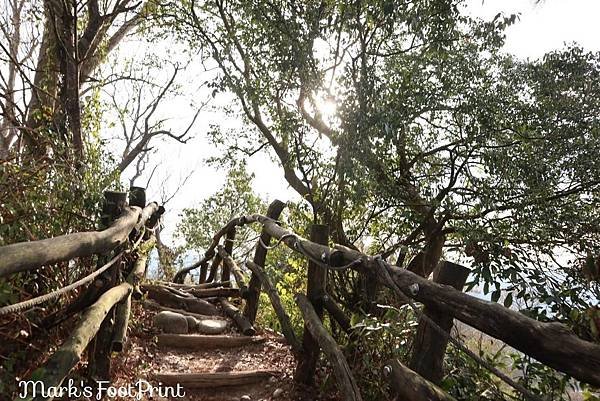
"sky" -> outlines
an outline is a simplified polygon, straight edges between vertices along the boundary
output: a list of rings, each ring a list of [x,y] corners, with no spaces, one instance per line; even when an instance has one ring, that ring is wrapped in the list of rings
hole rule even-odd
[[[588,51],[600,51],[600,0],[545,0],[539,3],[532,0],[466,0],[465,13],[490,20],[500,12],[520,15],[517,23],[508,28],[505,50],[521,58],[535,59],[554,49],[559,49],[570,43],[577,43]],[[159,199],[158,187],[165,181],[168,194],[179,188],[182,179],[192,172],[188,180],[166,207],[165,224],[163,239],[168,243],[174,240],[173,235],[177,221],[183,208],[196,206],[221,187],[226,172],[223,167],[206,165],[206,158],[217,155],[218,151],[208,141],[206,134],[212,124],[233,128],[242,126],[238,117],[228,116],[219,108],[233,101],[230,95],[219,95],[214,99],[213,107],[204,109],[201,113],[193,131],[194,137],[185,146],[170,140],[161,145],[154,160],[161,160],[160,174],[154,177],[148,190],[148,199]],[[191,92],[186,96],[172,98],[162,107],[161,114],[172,116],[167,125],[175,133],[183,129],[195,111],[190,105],[190,99],[203,99],[211,94],[207,88],[194,89],[203,81],[211,77],[197,73],[201,66],[192,63],[180,78],[180,83]],[[262,152],[249,159],[248,168],[255,176],[253,184],[256,192],[268,201],[278,198],[283,201],[298,200],[296,193],[287,186],[281,169]],[[123,44],[121,51],[133,57],[143,57],[144,45],[129,42]],[[177,47],[170,47],[164,50],[177,53]]]

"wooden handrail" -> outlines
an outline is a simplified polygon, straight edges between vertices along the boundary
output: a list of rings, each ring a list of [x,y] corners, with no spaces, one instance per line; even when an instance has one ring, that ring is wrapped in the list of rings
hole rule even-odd
[[[126,241],[132,229],[140,229],[150,217],[160,209],[157,203],[151,203],[143,209],[136,207],[126,207],[122,214],[110,227],[105,230],[69,234],[37,241],[23,242],[0,247],[0,277],[24,271],[36,269],[41,266],[57,262],[70,260],[74,258],[106,253]]]

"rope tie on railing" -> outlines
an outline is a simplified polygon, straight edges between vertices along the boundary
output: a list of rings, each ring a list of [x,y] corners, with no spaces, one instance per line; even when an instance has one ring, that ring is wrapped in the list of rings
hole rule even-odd
[[[348,269],[362,264],[362,258],[359,258],[345,265],[341,266],[333,266],[330,264],[328,254],[326,253],[323,254],[321,260],[318,259],[311,255],[302,244],[299,238],[296,234],[291,233],[281,236],[275,244],[271,246],[266,245],[260,237],[258,240],[259,245],[267,250],[271,250],[276,248],[287,238],[294,238],[294,242],[293,247],[299,252],[312,262],[326,269],[336,271],[340,271]]]
[[[258,239],[259,244],[266,250],[271,250],[276,248],[287,238],[296,238],[297,241],[297,236],[294,234],[286,234],[279,238],[278,240],[274,245],[270,246],[266,245],[260,236]]]
[[[388,270],[389,266],[388,262],[382,259],[381,254],[374,257],[382,273],[383,277],[386,282],[402,300],[410,306],[419,319],[423,319],[439,334],[451,343],[457,348],[482,366],[487,369],[507,384],[525,396],[532,401],[544,401],[542,398],[532,393],[523,386],[516,382],[470,350],[459,341],[443,329],[432,319],[421,311],[415,304],[400,288],[393,280]],[[414,283],[407,287],[414,297],[418,292],[418,284]]]

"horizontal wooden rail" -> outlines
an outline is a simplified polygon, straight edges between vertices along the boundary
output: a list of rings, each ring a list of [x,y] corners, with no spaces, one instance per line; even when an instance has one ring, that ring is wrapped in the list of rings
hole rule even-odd
[[[155,203],[151,203],[143,209],[136,207],[127,207],[119,218],[107,230],[75,233],[37,241],[23,242],[0,247],[0,277],[19,272],[35,269],[47,264],[69,260],[74,258],[106,253],[126,241],[131,231],[144,225],[146,220],[155,213],[159,211],[159,206]]]

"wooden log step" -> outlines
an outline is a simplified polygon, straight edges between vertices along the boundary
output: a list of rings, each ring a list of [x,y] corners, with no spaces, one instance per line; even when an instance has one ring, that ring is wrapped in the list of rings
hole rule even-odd
[[[181,284],[162,281],[157,281],[157,285],[167,286],[184,290],[195,289],[202,289],[222,287],[230,287],[231,284],[230,281],[219,282],[214,282],[198,284]]]
[[[182,334],[160,334],[158,337],[158,347],[169,347],[193,349],[202,349],[229,348],[236,347],[263,342],[267,339],[260,337],[239,336],[221,335],[204,335]]]
[[[196,289],[187,289],[186,291],[195,296],[200,298],[219,297],[240,297],[240,290],[236,288],[226,288],[218,288]]]
[[[252,384],[266,380],[280,372],[265,370],[256,370],[252,371],[232,372],[196,373],[154,373],[155,380],[167,385],[175,385],[180,384],[185,388],[206,388],[243,385]]]
[[[226,321],[230,320],[227,317],[219,315],[207,315],[195,313],[180,309],[164,306],[150,300],[143,301],[144,307],[152,309],[159,311],[169,311],[182,314],[185,316],[191,316],[201,320],[210,319],[226,320]]]
[[[143,290],[147,292],[148,298],[154,300],[160,304],[171,308],[182,309],[190,312],[207,315],[218,315],[219,313],[218,309],[213,305],[206,301],[195,297],[189,294],[190,298],[178,295],[172,292],[174,290],[165,287],[155,286],[143,286]]]

